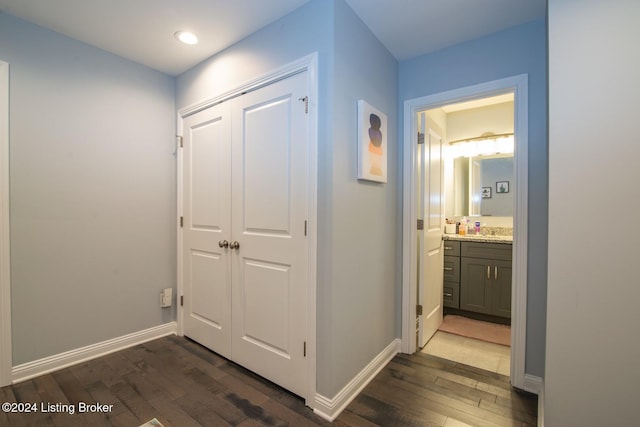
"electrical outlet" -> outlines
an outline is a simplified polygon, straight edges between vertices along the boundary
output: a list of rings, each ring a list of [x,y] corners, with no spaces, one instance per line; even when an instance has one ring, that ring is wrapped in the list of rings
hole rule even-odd
[[[161,293],[161,307],[171,307],[172,305],[172,288],[165,288]]]

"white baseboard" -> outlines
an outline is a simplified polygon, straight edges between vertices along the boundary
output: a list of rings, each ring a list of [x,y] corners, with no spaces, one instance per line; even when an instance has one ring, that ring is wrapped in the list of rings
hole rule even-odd
[[[12,367],[12,382],[15,383],[23,381],[58,370],[63,368],[118,351],[149,341],[169,335],[176,334],[177,328],[177,322],[172,322],[105,341],[33,361]]]
[[[314,413],[327,420],[332,422],[364,388],[401,349],[401,339],[395,339],[341,390],[332,398],[329,398],[316,393],[314,404]]]
[[[541,391],[542,391],[543,381],[541,377],[533,376],[535,375],[525,374],[524,379],[524,390],[537,395],[540,395]]]

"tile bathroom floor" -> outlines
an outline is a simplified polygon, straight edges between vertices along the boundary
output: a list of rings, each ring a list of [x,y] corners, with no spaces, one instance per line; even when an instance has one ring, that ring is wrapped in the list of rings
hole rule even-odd
[[[461,336],[441,331],[437,331],[436,333],[421,351],[424,353],[489,371],[508,376],[510,375],[510,347]]]

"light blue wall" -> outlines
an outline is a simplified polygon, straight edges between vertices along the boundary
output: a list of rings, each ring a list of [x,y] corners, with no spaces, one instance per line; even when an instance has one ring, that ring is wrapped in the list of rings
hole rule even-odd
[[[10,63],[10,174],[13,364],[20,364],[142,330],[176,319],[172,310],[160,309],[159,294],[162,288],[175,286],[175,163],[173,155],[175,128],[175,79],[168,76],[4,14],[0,14],[0,60]]]
[[[333,0],[313,0],[285,17],[258,31],[180,75],[177,79],[176,104],[178,109],[193,105],[224,93],[295,60],[315,52],[319,53],[321,89],[326,88],[330,81],[329,71],[331,67],[333,21],[332,23]]]
[[[374,36],[344,1],[335,1],[335,8],[333,113],[333,133],[331,211],[325,213],[331,217],[331,229],[327,230],[331,238],[331,281],[319,286],[319,296],[324,318],[319,326],[322,357],[318,359],[319,371],[327,374],[318,378],[318,390],[331,398],[400,334],[399,315],[401,301],[399,293],[401,266],[397,258],[400,246],[400,226],[398,213],[400,180],[398,164],[397,61]],[[388,115],[388,182],[383,184],[357,180],[357,102],[361,98]]]
[[[544,373],[547,262],[548,193],[547,84],[546,22],[541,19],[427,55],[401,62],[399,74],[400,109],[405,100],[421,97],[476,84],[526,73],[528,77],[529,93],[529,115],[528,119],[529,133],[529,198],[528,269],[526,373],[542,377]]]
[[[298,10],[252,35],[179,76],[177,80],[177,108],[181,109],[214,97],[297,59],[318,51],[319,65],[318,185],[317,362],[317,389],[320,394],[331,398],[397,336],[399,301],[397,295],[399,272],[396,256],[398,235],[397,212],[398,177],[397,160],[397,63],[343,0],[313,0]],[[389,184],[358,183],[356,156],[356,104],[358,99],[364,99],[387,113],[389,122]]]

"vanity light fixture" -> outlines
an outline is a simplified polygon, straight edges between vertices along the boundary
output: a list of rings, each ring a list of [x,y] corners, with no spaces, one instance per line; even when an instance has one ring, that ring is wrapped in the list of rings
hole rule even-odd
[[[186,31],[178,31],[174,33],[174,37],[181,42],[185,44],[192,45],[194,45],[198,43],[198,39],[196,35],[193,33]]]
[[[452,158],[461,157],[474,157],[482,155],[507,154],[514,152],[514,133],[508,133],[506,134],[486,134],[479,137],[453,141],[449,142],[449,152]]]

